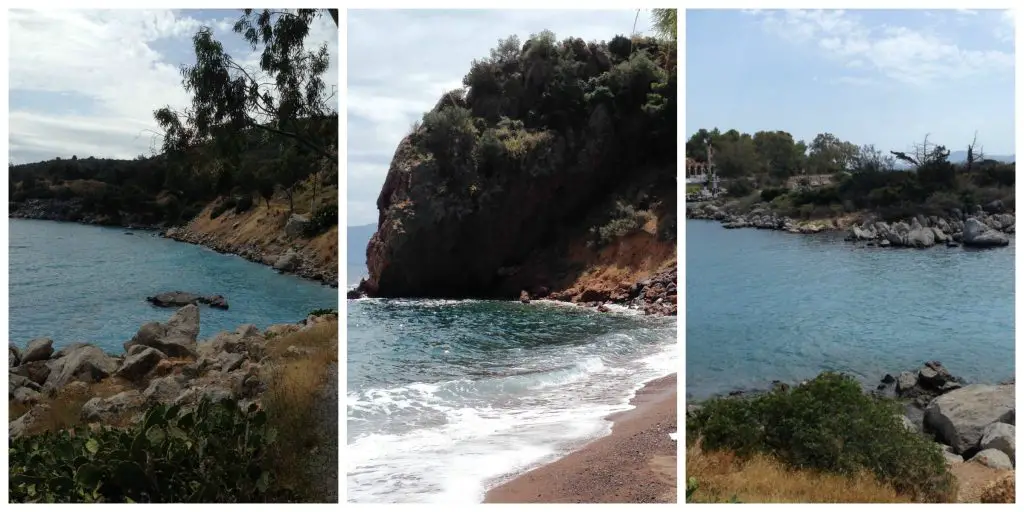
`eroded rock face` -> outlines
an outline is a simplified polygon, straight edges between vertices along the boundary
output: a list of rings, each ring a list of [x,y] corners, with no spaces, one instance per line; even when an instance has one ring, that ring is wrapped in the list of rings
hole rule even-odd
[[[367,250],[368,278],[360,290],[372,296],[397,297],[466,297],[494,295],[499,270],[524,260],[565,220],[592,207],[610,182],[626,179],[620,169],[600,165],[613,151],[610,141],[615,128],[606,107],[602,105],[593,111],[587,123],[569,141],[553,131],[549,133],[554,139],[549,161],[537,163],[553,172],[526,169],[518,173],[499,173],[482,177],[477,194],[456,193],[453,184],[446,189],[440,186],[459,176],[475,175],[476,171],[467,162],[442,163],[421,153],[409,136],[399,143],[377,202],[380,215],[377,231],[370,240]],[[507,290],[509,298],[518,297],[518,289]],[[570,161],[570,152],[583,156]]]
[[[1014,424],[1015,418],[1014,387],[1010,385],[992,385],[974,384],[947,393],[932,400],[925,411],[924,424],[927,431],[933,432],[939,440],[953,448],[956,453],[961,454],[972,451],[979,445],[986,427],[993,423],[1003,423]]]

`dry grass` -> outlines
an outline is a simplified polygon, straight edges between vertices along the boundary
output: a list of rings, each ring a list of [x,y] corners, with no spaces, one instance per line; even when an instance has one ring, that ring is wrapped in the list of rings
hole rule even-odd
[[[44,432],[55,432],[62,429],[72,429],[86,424],[81,418],[82,407],[90,399],[94,397],[106,398],[131,388],[130,383],[118,377],[112,377],[98,382],[82,385],[70,385],[63,388],[52,396],[43,395],[39,403],[49,405],[48,409],[41,409],[41,414],[29,430],[27,434],[36,434]],[[32,407],[9,402],[9,418],[14,419],[28,411]],[[115,418],[107,424],[114,426],[125,426],[130,420],[130,414],[120,418]]]
[[[268,387],[262,399],[262,404],[267,413],[269,422],[279,433],[272,458],[274,474],[282,484],[308,496],[311,491],[307,474],[307,460],[310,449],[319,442],[315,403],[321,399],[320,394],[326,380],[329,365],[338,363],[338,321],[319,323],[309,329],[273,338],[268,344],[267,352],[274,362],[269,366]],[[299,356],[288,352],[289,347],[294,347],[300,351]]]
[[[981,503],[1015,503],[1015,474],[1011,471],[987,486],[982,492],[980,498]]]
[[[853,477],[848,477],[805,470],[794,470],[767,456],[758,455],[748,460],[741,460],[733,454],[723,452],[705,453],[698,444],[687,448],[686,469],[687,481],[696,478],[698,488],[688,501],[695,502],[721,502],[738,501],[744,503],[904,503],[912,501],[909,497],[898,495],[894,489],[879,482],[870,473],[863,473]]]

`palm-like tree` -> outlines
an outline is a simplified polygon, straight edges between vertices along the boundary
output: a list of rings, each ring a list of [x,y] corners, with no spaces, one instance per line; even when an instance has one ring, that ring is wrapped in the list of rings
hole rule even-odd
[[[677,40],[677,9],[652,9],[652,17],[654,21],[653,29],[660,37],[673,40]]]

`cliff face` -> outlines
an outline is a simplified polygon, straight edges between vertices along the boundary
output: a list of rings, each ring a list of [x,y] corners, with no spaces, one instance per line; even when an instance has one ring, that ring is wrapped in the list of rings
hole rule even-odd
[[[675,74],[658,67],[645,52],[621,53],[617,57],[602,46],[571,39],[560,44],[530,39],[516,55],[476,62],[465,80],[470,89],[446,94],[413,132],[399,143],[377,202],[379,213],[378,229],[366,248],[369,278],[360,285],[361,292],[380,297],[512,298],[526,290],[532,298],[580,287],[580,278],[601,265],[621,268],[621,282],[645,278],[675,258]],[[620,245],[627,237],[644,237],[645,227],[652,243],[664,245],[661,261],[635,265],[608,248]],[[579,80],[553,81],[564,74],[575,74]],[[626,212],[617,220],[608,213],[616,208]]]

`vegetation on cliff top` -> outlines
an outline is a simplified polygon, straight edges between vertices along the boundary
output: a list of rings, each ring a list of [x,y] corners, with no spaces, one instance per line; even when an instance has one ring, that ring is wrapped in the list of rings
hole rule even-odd
[[[882,484],[915,501],[948,502],[954,498],[954,484],[937,444],[904,427],[898,404],[894,401],[865,394],[858,383],[850,377],[826,372],[805,384],[789,389],[779,389],[752,397],[711,399],[694,412],[688,413],[687,442],[689,447],[699,446],[703,452],[728,452],[743,461],[759,456],[767,456],[789,468],[815,471],[857,479],[868,472]]]
[[[732,130],[726,131],[700,129],[691,136],[686,145],[687,158],[699,162],[707,161],[707,144],[712,144],[716,169],[732,197],[744,197],[761,190],[756,199],[768,203],[783,215],[806,218],[832,215],[865,210],[877,212],[888,220],[905,219],[919,214],[944,215],[954,208],[966,209],[1000,199],[1008,209],[1014,209],[1015,164],[986,159],[975,141],[968,145],[965,162],[949,162],[949,148],[928,141],[927,137],[910,152],[890,151],[887,155],[871,145],[857,146],[827,133],[819,134],[808,144],[783,131],[761,131],[752,135]],[[828,182],[823,186],[810,186],[808,175],[826,177]]]
[[[380,198],[381,230],[389,238],[370,241],[370,294],[473,296],[495,294],[497,270],[523,264],[531,255],[567,241],[590,237],[594,246],[634,231],[642,220],[635,211],[656,219],[656,230],[674,239],[677,129],[676,41],[665,38],[617,36],[606,42],[588,42],[572,36],[559,41],[551,31],[541,31],[522,41],[514,35],[500,41],[487,57],[472,62],[460,88],[444,94],[399,147]],[[374,246],[388,256],[389,268],[375,275]],[[447,247],[447,259],[423,257],[437,247]],[[411,182],[400,175],[412,171],[418,177]],[[451,240],[438,240],[438,232],[452,234]],[[423,268],[407,272],[404,261]],[[491,234],[501,225],[501,237]],[[404,256],[417,254],[417,262]]]
[[[73,157],[10,167],[9,200],[18,203],[31,199],[81,200],[81,214],[95,217],[106,223],[174,224],[189,220],[217,196],[228,196],[245,209],[280,194],[294,211],[297,189],[309,187],[312,199],[307,211],[311,213],[337,204],[319,205],[322,193],[337,183],[337,111],[334,91],[327,91],[323,77],[330,63],[326,44],[311,50],[303,46],[312,21],[324,13],[310,9],[256,12],[247,8],[233,28],[260,54],[259,69],[248,69],[234,60],[206,27],[199,29],[192,40],[196,63],[182,67],[183,86],[192,96],[191,104],[182,112],[165,106],[153,113],[163,133],[160,155],[124,160]]]

